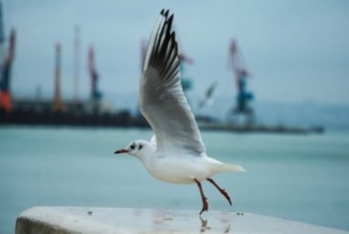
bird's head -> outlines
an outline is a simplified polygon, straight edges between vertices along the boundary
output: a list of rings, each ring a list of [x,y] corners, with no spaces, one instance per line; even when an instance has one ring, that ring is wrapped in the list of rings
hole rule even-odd
[[[155,151],[155,147],[148,142],[143,140],[137,140],[130,143],[124,148],[115,151],[115,154],[127,153],[133,156],[140,158],[144,155],[145,155],[153,151]]]

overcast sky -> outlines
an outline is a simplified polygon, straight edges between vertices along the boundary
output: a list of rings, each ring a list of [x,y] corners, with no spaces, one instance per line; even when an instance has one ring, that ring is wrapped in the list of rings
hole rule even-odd
[[[186,69],[186,75],[193,77],[194,89],[190,92],[197,96],[201,96],[207,86],[215,80],[219,80],[218,96],[235,95],[236,91],[233,82],[232,74],[228,69],[228,46],[232,36],[237,39],[247,66],[253,76],[248,87],[254,91],[258,101],[302,102],[307,101],[329,104],[349,104],[349,0],[265,0],[179,1],[149,0],[145,1],[91,0],[3,0],[4,19],[7,35],[10,28],[15,26],[17,33],[17,41],[16,56],[13,69],[12,86],[13,94],[35,94],[35,88],[40,85],[44,93],[53,94],[54,54],[54,43],[59,42],[63,45],[62,80],[63,95],[67,96],[72,94],[73,87],[74,41],[74,26],[79,25],[81,29],[81,39],[79,96],[89,96],[89,79],[87,71],[87,49],[92,43],[95,47],[97,68],[101,77],[99,85],[102,92],[112,95],[129,95],[138,93],[138,82],[140,70],[140,43],[142,38],[148,38],[162,8],[169,8],[175,15],[175,26],[182,51],[194,60],[194,64]]]

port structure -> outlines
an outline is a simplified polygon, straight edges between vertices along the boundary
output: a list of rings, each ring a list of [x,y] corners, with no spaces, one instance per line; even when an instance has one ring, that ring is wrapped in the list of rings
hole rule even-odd
[[[0,109],[6,112],[10,112],[12,108],[12,102],[10,86],[11,76],[11,70],[15,54],[16,34],[14,29],[11,29],[9,39],[9,43],[7,53],[6,52],[5,44],[7,40],[6,39],[4,30],[2,10],[2,6],[0,1]]]
[[[65,109],[62,101],[61,94],[61,55],[62,49],[60,43],[56,43],[55,48],[55,63],[54,82],[54,97],[53,110],[57,112],[61,112]]]
[[[251,73],[247,69],[241,52],[237,44],[237,40],[233,38],[230,43],[229,50],[229,65],[233,72],[235,79],[235,83],[237,90],[236,100],[236,104],[228,112],[227,117],[227,121],[233,124],[254,125],[256,120],[254,110],[250,104],[254,97],[253,93],[247,90],[247,84],[248,80],[251,76]]]
[[[103,94],[99,91],[98,86],[99,75],[96,68],[95,61],[95,56],[94,47],[91,45],[88,52],[88,69],[90,77],[91,85],[90,97],[92,109],[93,114],[94,113],[99,113],[100,111],[100,102],[102,95]]]

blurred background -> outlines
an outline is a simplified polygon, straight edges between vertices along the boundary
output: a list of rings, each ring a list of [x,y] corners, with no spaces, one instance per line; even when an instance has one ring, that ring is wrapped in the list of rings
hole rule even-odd
[[[182,86],[202,131],[208,154],[220,160],[243,165],[249,173],[219,175],[217,179],[231,194],[234,203],[233,210],[267,215],[349,230],[349,186],[346,180],[349,175],[349,22],[349,2],[344,0],[328,1],[323,0],[291,1],[264,0],[207,2],[135,1],[43,1],[2,0],[0,15],[0,206],[0,233],[13,233],[16,216],[25,209],[36,205],[125,207],[171,209],[199,209],[201,205],[196,186],[175,186],[158,182],[148,176],[144,168],[132,158],[115,156],[112,152],[135,139],[150,139],[152,132],[138,110],[138,83],[148,38],[162,8],[168,8],[175,15],[174,22],[180,53]],[[229,210],[222,196],[205,184],[212,210]],[[158,191],[170,191],[164,195]]]

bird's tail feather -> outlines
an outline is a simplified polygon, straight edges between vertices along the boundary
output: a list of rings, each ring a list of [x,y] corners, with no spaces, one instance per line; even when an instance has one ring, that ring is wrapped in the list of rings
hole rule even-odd
[[[243,167],[239,165],[229,164],[223,164],[222,166],[225,170],[229,171],[240,172],[246,172],[246,171]]]
[[[223,163],[219,161],[209,157],[207,157],[207,162],[208,160],[209,164],[211,167],[212,172],[217,173],[228,171],[241,172],[246,172],[246,171],[242,166],[238,165]]]

